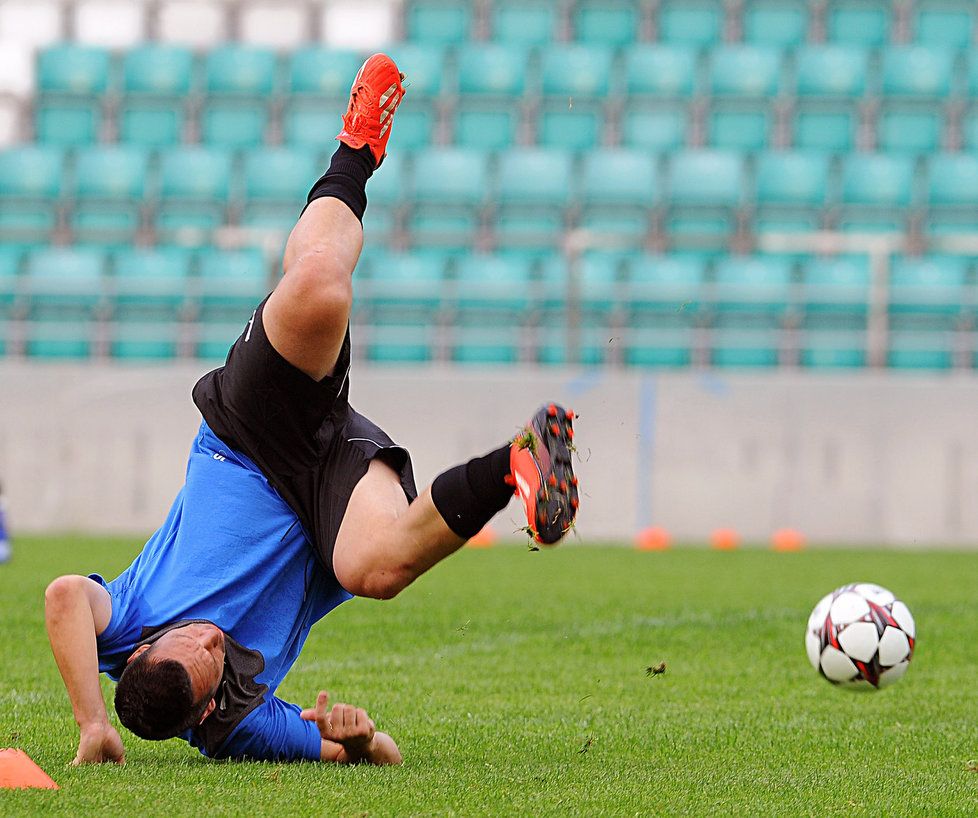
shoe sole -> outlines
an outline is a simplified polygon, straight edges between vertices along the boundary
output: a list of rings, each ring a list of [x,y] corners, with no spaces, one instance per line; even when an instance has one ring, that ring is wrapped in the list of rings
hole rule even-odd
[[[572,459],[574,413],[556,404],[551,404],[534,418],[529,425],[535,437],[537,446],[543,445],[547,454],[547,463],[542,462],[539,451],[530,451],[540,476],[540,483],[534,498],[535,519],[528,522],[536,541],[545,545],[551,545],[559,541],[573,525],[579,503],[578,481],[574,473]]]

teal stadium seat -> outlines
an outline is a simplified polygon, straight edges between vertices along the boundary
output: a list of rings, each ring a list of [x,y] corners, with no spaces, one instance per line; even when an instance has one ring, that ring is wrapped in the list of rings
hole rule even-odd
[[[640,11],[633,2],[612,2],[591,0],[577,4],[573,16],[573,23],[576,41],[587,43],[595,43],[613,46],[625,45],[638,39],[641,26]]]
[[[403,324],[406,316],[412,315],[429,325],[434,322],[437,311],[441,309],[446,299],[446,262],[421,254],[397,253],[381,253],[370,257],[368,275],[360,283],[360,295],[367,310],[381,323]]]
[[[966,52],[967,77],[965,94],[967,103],[963,117],[962,126],[965,147],[970,151],[978,151],[978,105],[975,101],[978,96],[978,53],[972,50]]]
[[[297,221],[309,189],[321,171],[316,156],[311,150],[300,148],[279,147],[254,149],[245,155],[243,164],[245,193],[241,224],[246,227],[271,230],[287,235]]]
[[[148,156],[140,145],[115,145],[79,149],[75,165],[75,203],[71,213],[70,223],[76,241],[106,244],[131,242],[141,226],[141,203],[145,193],[148,168]]]
[[[775,330],[747,330],[720,330],[713,332],[711,340],[710,361],[713,366],[719,368],[752,369],[772,368],[779,364],[779,333]]]
[[[719,326],[753,328],[779,325],[789,310],[792,266],[785,258],[756,256],[751,257],[729,257],[720,259],[715,267],[714,306],[717,312],[717,322]]]
[[[109,347],[111,356],[118,360],[159,361],[171,360],[177,356],[180,326],[172,322],[148,322],[142,318],[135,320],[118,320],[111,323]]]
[[[495,43],[472,43],[461,45],[457,51],[459,96],[455,112],[455,142],[460,146],[492,150],[507,148],[516,143],[521,114],[520,97],[524,94],[527,63],[527,54],[524,46]]]
[[[953,342],[950,333],[929,331],[912,331],[892,332],[888,336],[887,365],[891,368],[913,370],[947,370],[953,366]]]
[[[32,318],[65,319],[89,317],[104,300],[104,274],[106,263],[105,254],[92,248],[49,248],[34,251],[28,257],[22,289],[26,297],[29,314]]]
[[[611,79],[612,51],[603,45],[562,44],[544,50],[541,56],[541,70],[543,101],[538,119],[538,143],[545,146],[584,150],[597,146],[602,140],[604,125],[604,98],[609,94]]]
[[[198,358],[209,361],[224,361],[230,348],[242,334],[245,326],[242,320],[217,320],[215,321],[206,321],[198,325],[198,333],[195,345],[195,354]]]
[[[433,100],[441,96],[444,88],[445,68],[445,50],[437,45],[410,43],[392,45],[388,51],[406,77],[404,83],[407,94],[397,110],[395,123],[392,127],[391,143],[392,149],[405,149],[410,150],[427,147],[433,143],[437,122],[436,105]]]
[[[653,369],[671,369],[688,367],[692,362],[693,339],[691,330],[636,327],[627,330],[625,337],[624,361],[628,366]]]
[[[891,232],[903,230],[912,194],[914,171],[914,164],[911,157],[899,154],[856,153],[845,156],[842,161],[842,206],[839,223],[841,229],[852,232]]]
[[[697,59],[694,47],[679,45],[643,44],[633,45],[625,51],[624,60],[625,81],[629,102],[622,115],[622,143],[630,147],[654,151],[672,151],[686,144],[689,127],[688,103],[693,94]]]
[[[102,49],[77,45],[64,44],[51,47],[41,52],[37,65],[37,86],[39,94],[35,107],[35,130],[37,140],[44,143],[71,146],[88,144],[96,141],[102,125],[101,95],[107,90],[109,83],[110,61],[108,52]]]
[[[826,16],[827,37],[830,41],[872,47],[877,47],[887,42],[890,36],[891,20],[891,3],[886,0],[832,0],[828,5]]]
[[[744,7],[743,18],[744,41],[754,44],[795,48],[806,40],[809,22],[808,4],[803,0],[748,0]]]
[[[447,246],[464,249],[472,245],[478,232],[480,216],[489,186],[488,156],[480,151],[463,148],[440,148],[417,153],[414,163],[413,205],[410,209],[409,225],[414,241],[418,244],[432,246]]]
[[[192,53],[187,49],[175,46],[154,44],[134,48],[126,53],[123,59],[123,93],[118,114],[119,135],[122,141],[148,147],[165,147],[180,143],[186,122],[186,102],[193,86],[194,61]]]
[[[745,172],[743,155],[734,152],[715,150],[688,150],[675,153],[670,157],[667,226],[671,243],[675,248],[710,249],[721,249],[726,247],[734,227],[735,209],[740,205],[745,187]]]
[[[534,305],[531,277],[531,262],[525,258],[503,255],[468,254],[459,258],[456,267],[455,307],[463,313],[461,320],[474,323],[473,319],[481,315],[485,316],[485,323],[492,325],[498,322],[500,314],[520,315]]]
[[[545,323],[537,328],[535,342],[536,362],[545,365],[573,365],[596,366],[605,363],[611,346],[609,342],[614,336],[606,327],[580,324],[573,328],[573,333],[565,321]]]
[[[572,200],[572,161],[569,152],[553,149],[528,149],[513,149],[500,155],[497,174],[498,195],[498,209],[495,227],[497,241],[501,246],[546,249],[554,248],[560,239],[565,225],[565,210]]]
[[[86,321],[72,320],[41,320],[31,320],[27,325],[26,350],[28,356],[32,358],[59,360],[78,360],[87,358],[91,355],[93,344],[94,323]]]
[[[696,46],[709,46],[721,41],[723,32],[724,12],[722,3],[717,0],[668,0],[660,5],[658,15],[658,23],[659,39],[664,42],[686,44]]]
[[[541,304],[548,315],[563,314],[568,308],[572,285],[571,274],[573,268],[574,277],[573,285],[586,318],[601,317],[604,321],[608,313],[620,308],[622,304],[620,278],[623,256],[619,253],[603,251],[590,251],[582,255],[571,269],[565,257],[556,254],[543,261],[541,273],[542,299]]]
[[[922,44],[962,49],[972,46],[975,23],[976,11],[975,4],[970,0],[918,0],[914,3],[912,15],[912,28],[914,41]]]
[[[796,54],[797,100],[793,117],[794,145],[800,148],[843,152],[853,148],[858,122],[858,102],[867,88],[868,54],[863,48],[846,45],[809,45],[800,47]]]
[[[24,253],[20,248],[13,246],[0,245],[0,319],[7,318],[14,304],[19,288],[19,275],[23,260]]]
[[[388,245],[395,236],[399,211],[406,202],[410,200],[411,190],[410,177],[404,152],[394,152],[388,154],[384,161],[383,168],[372,176],[368,188],[368,205],[364,219],[365,243],[367,247]]]
[[[810,331],[802,334],[799,353],[799,363],[807,369],[834,370],[843,369],[858,369],[866,366],[867,360],[865,345],[866,341],[866,332],[851,332],[832,330]]]
[[[954,56],[947,48],[919,45],[890,47],[884,50],[882,57],[882,87],[884,101],[878,122],[878,140],[882,150],[921,153],[933,152],[940,146],[944,123],[944,106],[951,92]]]
[[[928,158],[927,165],[927,206],[926,229],[929,234],[936,235],[955,233],[978,233],[978,157],[970,153],[939,153]]]
[[[735,45],[715,47],[710,56],[710,89],[712,96],[708,121],[709,141],[712,146],[750,151],[761,149],[769,143],[769,134],[772,129],[773,108],[770,100],[778,95],[781,73],[781,53],[777,48],[764,46]]]
[[[922,258],[899,257],[894,259],[891,267],[889,287],[889,311],[890,327],[896,330],[909,329],[952,329],[961,318],[964,308],[968,275],[968,260],[960,256],[930,256]]]
[[[367,337],[366,343],[368,359],[375,363],[397,365],[426,363],[433,359],[435,345],[433,334],[434,326],[416,323],[398,324],[371,325],[366,331]]]
[[[623,149],[599,149],[585,154],[582,161],[580,199],[583,204],[579,226],[594,233],[599,239],[614,241],[613,249],[624,247],[641,247],[650,229],[649,220],[652,206],[659,201],[659,182],[657,165],[653,157],[642,151]]]
[[[754,232],[761,234],[768,232],[786,232],[817,229],[820,225],[822,209],[825,205],[830,171],[830,162],[827,155],[819,152],[785,151],[771,151],[758,155],[755,168],[756,208],[754,219]]]
[[[492,36],[495,41],[512,44],[528,46],[542,45],[552,42],[555,38],[559,12],[557,5],[550,0],[498,0],[492,4],[490,13]]]
[[[410,0],[405,13],[406,32],[409,40],[427,44],[452,44],[469,39],[472,27],[473,11],[470,2],[449,2],[445,0]]]
[[[199,244],[206,243],[209,232],[225,223],[226,201],[229,190],[231,166],[231,157],[225,150],[203,147],[183,147],[171,150],[163,154],[160,161],[160,198],[155,221],[157,232],[166,237],[179,239],[181,243]]]
[[[864,330],[866,326],[871,282],[870,264],[867,255],[808,259],[802,263],[802,314],[803,326],[811,330]]]
[[[260,250],[253,248],[229,251],[207,248],[199,252],[200,297],[201,313],[205,320],[229,319],[240,315],[243,321],[272,289],[268,269]]]
[[[352,81],[363,62],[363,56],[354,51],[313,47],[306,47],[293,52],[288,67],[288,96],[285,101],[282,117],[284,139],[288,144],[322,150],[328,140],[324,136],[339,131],[338,115],[345,111]]]
[[[629,311],[629,323],[633,326],[643,326],[674,328],[692,326],[701,310],[704,291],[706,261],[701,258],[677,255],[641,255],[628,258],[625,269],[624,302]]]
[[[227,45],[216,48],[208,53],[205,66],[206,89],[208,97],[202,113],[201,130],[203,142],[215,146],[233,148],[247,148],[262,144],[268,120],[268,101],[275,87],[277,60],[273,51],[241,45]]]
[[[475,366],[494,366],[511,365],[518,362],[520,355],[520,325],[495,324],[491,325],[467,325],[459,323],[453,326],[453,340],[451,354],[452,360],[457,363]]]
[[[130,248],[116,251],[113,258],[111,288],[113,315],[122,320],[147,318],[175,321],[191,301],[189,288],[191,261],[190,252],[182,248],[161,246],[152,249],[144,248]]]
[[[64,153],[59,147],[32,145],[0,150],[0,238],[4,245],[39,243],[46,242],[57,223],[56,199],[62,191],[64,175]]]

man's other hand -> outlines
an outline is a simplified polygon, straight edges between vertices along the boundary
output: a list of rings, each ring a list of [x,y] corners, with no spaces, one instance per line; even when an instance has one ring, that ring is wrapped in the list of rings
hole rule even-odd
[[[300,718],[315,722],[323,739],[342,745],[353,759],[368,756],[375,733],[375,724],[369,717],[365,710],[347,704],[337,703],[328,710],[328,692],[322,691],[318,694],[316,706],[302,711]]]
[[[88,726],[81,728],[79,745],[77,754],[71,765],[76,766],[86,764],[112,762],[121,765],[125,763],[124,748],[120,735],[112,725],[106,723],[98,725]]]

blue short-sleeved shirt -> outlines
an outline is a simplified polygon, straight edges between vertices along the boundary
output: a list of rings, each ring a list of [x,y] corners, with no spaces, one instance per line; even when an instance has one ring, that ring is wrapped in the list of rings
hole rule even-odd
[[[351,596],[317,561],[297,517],[251,460],[223,444],[203,422],[190,454],[185,484],[171,507],[167,519],[128,568],[108,584],[98,574],[91,577],[105,586],[112,599],[112,615],[108,627],[98,638],[99,669],[117,680],[146,628],[155,628],[184,619],[209,619],[240,644],[262,654],[265,668],[254,680],[269,687],[265,702],[246,716],[217,754],[222,757],[245,756],[260,759],[319,758],[320,739],[314,723],[299,720],[299,708],[274,698],[274,692],[298,656],[312,625]]]

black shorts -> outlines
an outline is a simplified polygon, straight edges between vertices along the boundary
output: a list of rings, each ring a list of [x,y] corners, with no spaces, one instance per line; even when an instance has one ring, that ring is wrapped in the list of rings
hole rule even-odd
[[[332,559],[336,537],[352,492],[374,458],[380,458],[397,471],[409,503],[418,496],[408,451],[392,442],[391,437],[349,405],[350,334],[348,330],[332,375],[317,382],[287,362],[270,344],[261,319],[266,300],[262,302],[231,349],[225,365],[204,375],[193,388],[193,400],[210,428],[223,442],[254,460],[284,501],[295,511],[326,572],[333,576]]]

